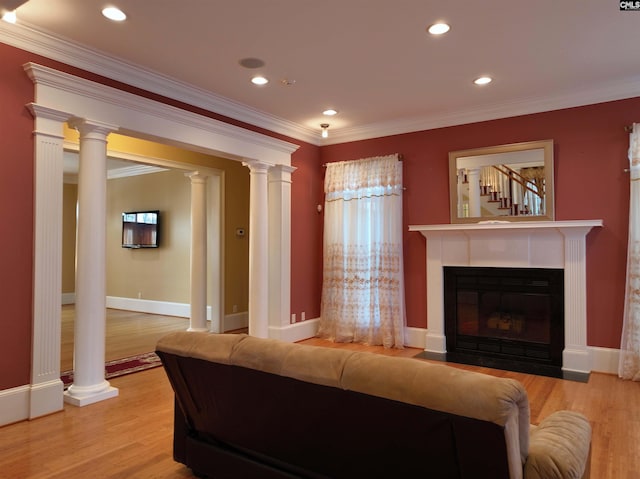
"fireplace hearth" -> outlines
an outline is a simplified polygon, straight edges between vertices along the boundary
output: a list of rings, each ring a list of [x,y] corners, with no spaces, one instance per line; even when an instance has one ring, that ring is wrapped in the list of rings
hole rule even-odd
[[[551,268],[472,267],[444,267],[444,303],[447,361],[463,363],[557,377],[562,377],[562,354],[564,347],[564,270]]]

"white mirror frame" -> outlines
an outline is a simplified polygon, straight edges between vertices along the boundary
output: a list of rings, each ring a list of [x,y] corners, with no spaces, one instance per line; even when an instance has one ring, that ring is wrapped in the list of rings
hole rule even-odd
[[[553,140],[541,140],[509,144],[449,152],[450,207],[451,223],[474,223],[488,221],[553,221],[555,217],[554,206],[554,167]],[[459,216],[458,193],[458,172],[460,161],[465,158],[474,157],[476,164],[484,166],[510,163],[508,159],[510,153],[522,154],[534,150],[542,150],[545,182],[545,191],[543,200],[544,214],[536,215],[529,214],[519,215],[508,214],[502,215],[488,215],[481,212],[479,216]],[[493,157],[500,154],[500,160]],[[486,156],[486,159],[476,158],[480,156]]]

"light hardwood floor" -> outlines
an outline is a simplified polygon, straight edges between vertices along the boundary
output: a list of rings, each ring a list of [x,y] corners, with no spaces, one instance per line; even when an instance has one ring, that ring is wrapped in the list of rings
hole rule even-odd
[[[38,478],[144,478],[173,479],[193,477],[188,469],[174,462],[171,455],[173,396],[162,367],[110,380],[111,384],[119,389],[119,397],[82,408],[65,405],[64,411],[45,417],[0,428],[0,476],[15,479]],[[518,379],[527,389],[531,406],[531,420],[535,424],[555,410],[572,409],[584,413],[593,425],[592,479],[640,479],[640,384],[621,380],[614,376],[594,373],[587,383],[460,365],[452,366]],[[420,351],[415,349],[393,350],[357,345],[339,345],[318,339],[309,339],[302,343],[368,351],[395,356],[413,356]],[[345,425],[336,425],[336,433]]]
[[[186,330],[189,326],[188,318],[149,314],[122,310],[106,309],[105,360],[110,361],[153,351],[159,338],[168,333],[174,331]],[[63,305],[62,309],[61,330],[61,371],[67,371],[73,369],[73,354],[75,309],[74,305]]]

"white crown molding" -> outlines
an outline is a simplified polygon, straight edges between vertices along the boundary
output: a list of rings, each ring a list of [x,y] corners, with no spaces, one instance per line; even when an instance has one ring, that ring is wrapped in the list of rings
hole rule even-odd
[[[331,135],[322,141],[320,145],[328,145],[420,131],[505,118],[544,112],[636,97],[640,95],[640,77],[634,77],[623,81],[611,82],[595,89],[575,90],[568,92],[563,92],[554,96],[534,97],[501,104],[432,115],[427,117],[407,118],[394,121],[364,125],[360,127],[346,128],[331,131]]]
[[[0,21],[0,42],[100,75],[160,95],[278,133],[297,139],[318,144],[318,133],[312,129],[269,114],[211,92],[177,80],[173,78],[88,48],[80,44],[37,28],[24,22],[12,25]]]
[[[21,23],[13,25],[0,21],[0,41],[7,44],[123,83],[259,127],[316,145],[328,145],[420,131],[574,107],[640,96],[640,78],[631,78],[589,89],[565,91],[553,96],[533,97],[491,106],[486,106],[452,112],[442,112],[420,117],[403,119],[332,130],[329,138],[323,140],[314,129],[275,116],[159,73],[88,48],[71,40],[54,35],[29,24]]]

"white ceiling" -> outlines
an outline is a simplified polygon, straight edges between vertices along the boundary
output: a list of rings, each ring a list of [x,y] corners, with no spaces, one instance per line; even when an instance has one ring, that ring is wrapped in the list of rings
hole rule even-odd
[[[539,0],[532,2],[508,0],[463,1],[443,0],[179,0],[113,1],[129,15],[125,23],[108,22],[100,13],[105,0],[29,0],[17,9],[19,24],[0,27],[0,31],[49,33],[48,42],[61,40],[66,52],[73,49],[81,67],[160,93],[166,93],[201,106],[218,105],[217,112],[321,145],[319,125],[324,122],[331,124],[329,142],[346,141],[624,98],[640,95],[640,62],[636,56],[640,38],[640,12],[621,12],[617,0]],[[431,37],[424,29],[439,19],[450,23],[452,31],[441,37]],[[253,70],[240,66],[239,60],[251,56],[265,61],[265,67]],[[254,73],[262,73],[272,80],[267,86],[257,87],[248,81]],[[477,88],[471,80],[485,74],[495,78],[491,84]],[[340,110],[332,119],[320,114],[328,106]],[[292,86],[282,85],[282,79],[296,81]]]

